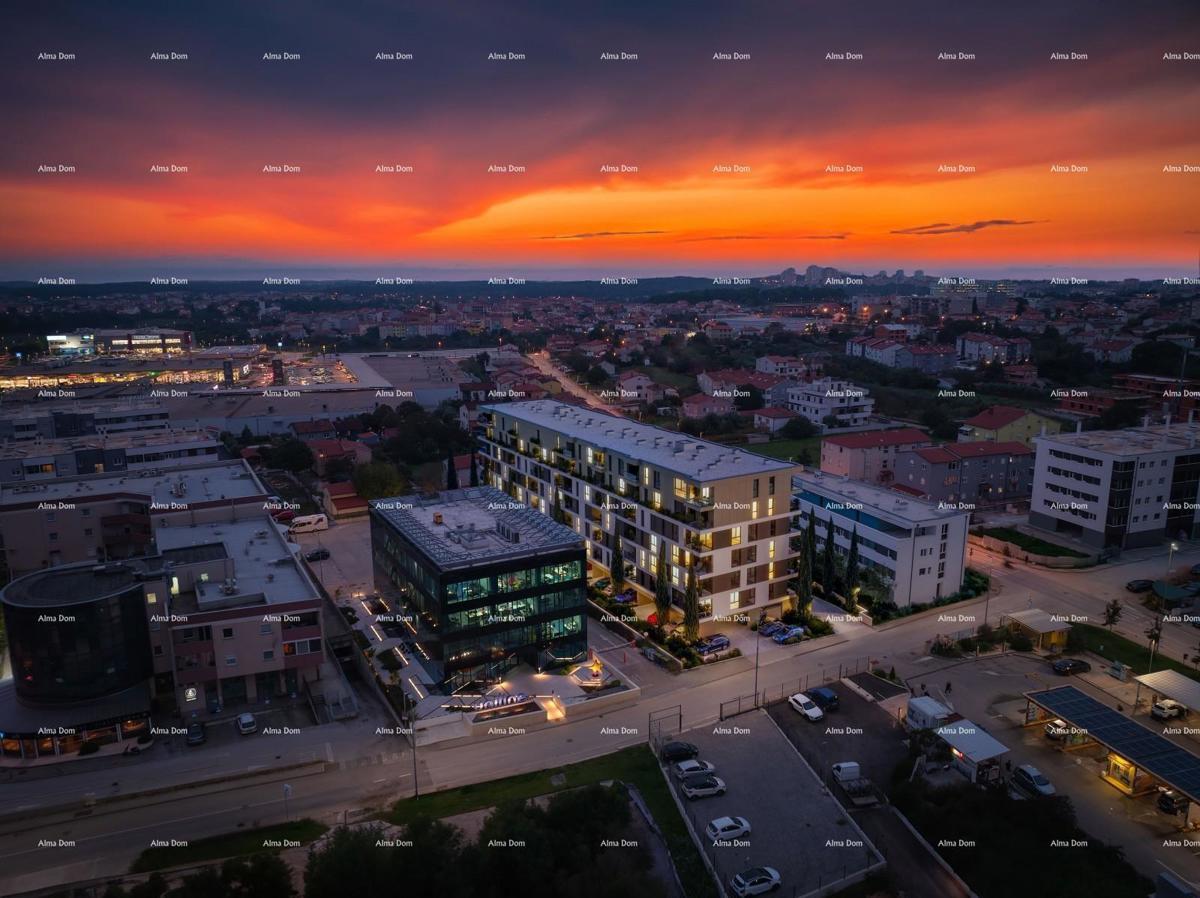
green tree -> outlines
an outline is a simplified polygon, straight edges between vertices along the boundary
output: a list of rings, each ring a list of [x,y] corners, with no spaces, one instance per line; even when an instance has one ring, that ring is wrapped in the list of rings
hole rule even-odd
[[[566,515],[561,503],[561,490],[554,487],[551,509],[551,518],[557,523],[567,525],[567,520]]]
[[[1103,625],[1111,631],[1114,626],[1120,621],[1123,611],[1123,605],[1118,598],[1114,598],[1106,604],[1104,610]]]
[[[856,524],[854,525],[847,557],[844,581],[847,599],[850,606],[849,610],[853,610],[856,593],[859,585],[859,541]]]
[[[275,853],[260,853],[247,858],[235,858],[227,860],[221,867],[221,877],[230,898],[294,898],[297,893],[293,886],[290,867]]]
[[[624,590],[625,582],[625,568],[622,547],[620,519],[618,515],[614,521],[610,547],[612,557],[610,568],[610,578],[613,585],[614,595],[618,594]]]
[[[796,574],[798,599],[801,606],[808,604],[812,597],[812,572],[809,561],[808,547],[806,538],[802,536],[796,541],[799,543],[797,557],[797,570]]]
[[[744,385],[739,388],[739,394],[734,397],[734,404],[737,409],[741,411],[750,411],[763,408],[764,404],[764,398],[762,390],[756,386],[752,385]]]
[[[477,460],[477,455],[474,449],[471,450],[471,459],[469,481],[469,486],[474,487],[479,486],[479,474]]]
[[[808,519],[805,537],[805,546],[804,550],[806,557],[810,580],[815,579],[816,573],[817,555],[816,557],[815,511],[810,511]]]
[[[396,466],[387,462],[374,461],[354,467],[352,478],[356,491],[360,497],[368,500],[401,495],[406,491],[407,485]]]
[[[375,842],[384,837],[384,829],[372,826],[359,829],[339,829],[319,848],[310,848],[304,876],[305,898],[344,898],[348,895],[359,896],[392,894],[401,878],[391,851],[380,851]]]
[[[591,386],[598,386],[604,383],[609,379],[609,375],[603,368],[598,365],[591,366],[584,376],[584,382]]]
[[[457,490],[459,487],[457,470],[453,450],[450,448],[447,449],[446,462],[447,471],[446,478],[446,490]]]
[[[670,610],[672,602],[670,581],[667,569],[665,542],[660,540],[657,564],[654,601],[659,625],[664,626],[668,623]]]
[[[684,604],[684,618],[683,623],[685,640],[694,641],[699,637],[699,626],[700,622],[698,586],[696,576],[694,558],[688,564]]]
[[[822,568],[822,585],[824,595],[827,599],[836,587],[834,581],[836,568],[835,561],[835,549],[833,516],[831,512],[828,522],[823,549]]]
[[[315,460],[308,445],[299,439],[289,436],[282,439],[262,451],[263,458],[269,466],[289,471],[296,472],[311,469]]]
[[[815,436],[818,432],[818,428],[807,419],[801,416],[797,416],[788,420],[786,424],[780,429],[780,436],[790,439],[800,439]]]

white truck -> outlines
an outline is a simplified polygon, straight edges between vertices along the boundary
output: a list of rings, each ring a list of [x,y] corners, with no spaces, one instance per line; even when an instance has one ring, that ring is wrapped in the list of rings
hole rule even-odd
[[[860,764],[854,761],[845,761],[832,764],[833,778],[851,804],[857,807],[865,807],[877,804],[879,799],[872,781],[862,775]]]
[[[289,527],[289,533],[294,534],[310,532],[323,531],[329,529],[328,517],[324,514],[314,514],[312,515],[297,516],[293,519]]]

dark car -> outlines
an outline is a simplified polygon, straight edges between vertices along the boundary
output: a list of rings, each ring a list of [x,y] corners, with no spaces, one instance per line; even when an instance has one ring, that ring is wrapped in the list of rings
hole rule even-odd
[[[637,602],[637,595],[635,591],[631,589],[622,592],[616,595],[613,600],[619,604],[628,604]]]
[[[772,621],[760,627],[758,631],[759,635],[765,637],[772,637],[777,633],[789,628],[789,625],[779,621]]]
[[[304,557],[308,561],[312,562],[326,560],[330,558],[331,554],[329,550],[324,548],[319,548],[306,553]]]
[[[188,725],[185,739],[185,743],[190,746],[203,744],[207,741],[206,727],[204,723],[199,722],[195,722]]]
[[[1062,658],[1052,663],[1052,668],[1055,673],[1061,676],[1067,676],[1080,673],[1089,672],[1091,669],[1090,663],[1079,659]]]
[[[1135,579],[1125,583],[1125,589],[1130,592],[1137,593],[1147,592],[1153,588],[1153,581],[1148,579]]]
[[[697,642],[695,648],[702,655],[712,654],[729,649],[731,645],[729,638],[722,634],[715,634]]]
[[[836,692],[827,687],[819,687],[814,689],[810,689],[807,694],[816,705],[826,712],[837,710],[839,706],[839,698]]]
[[[691,743],[680,741],[673,741],[665,744],[661,751],[660,756],[663,761],[673,763],[694,758],[700,753],[698,747]]]
[[[1168,814],[1178,814],[1185,811],[1189,803],[1189,799],[1184,795],[1173,790],[1165,789],[1160,792],[1156,801],[1159,810]]]

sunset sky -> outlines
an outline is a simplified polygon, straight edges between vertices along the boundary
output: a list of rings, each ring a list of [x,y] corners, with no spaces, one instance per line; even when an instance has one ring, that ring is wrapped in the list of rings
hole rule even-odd
[[[948,2],[745,3],[624,2],[254,3],[41,3],[10,14],[0,45],[0,102],[6,134],[0,146],[0,279],[80,274],[81,279],[142,278],[157,274],[224,277],[300,271],[316,276],[455,275],[762,274],[813,263],[871,272],[883,268],[1000,276],[1075,272],[1087,276],[1195,274],[1200,246],[1200,173],[1163,172],[1165,164],[1200,166],[1200,60],[1168,60],[1163,53],[1200,53],[1200,6],[1193,2]],[[938,61],[938,51],[975,53],[974,61]],[[637,61],[601,61],[603,51],[637,53]],[[829,61],[826,52],[861,52],[862,61]],[[188,54],[186,61],[150,61],[153,51]],[[187,173],[151,174],[153,164],[187,166]],[[37,173],[38,165],[75,165],[74,173]],[[267,164],[301,166],[297,174],[263,173]],[[1084,61],[1051,61],[1053,51],[1088,54]],[[376,52],[413,53],[411,61],[379,61]],[[524,173],[488,173],[488,164],[525,166]],[[379,164],[411,165],[412,173],[376,173]],[[637,173],[602,174],[604,164],[637,166]],[[264,61],[267,51],[301,54],[295,61]],[[525,54],[525,60],[488,61],[488,52]],[[38,53],[75,53],[74,60],[38,61]],[[749,53],[748,60],[714,61],[715,52]],[[1052,173],[1054,165],[1087,167],[1086,173]],[[939,173],[938,165],[975,167],[973,172]],[[836,165],[862,166],[862,172],[826,172]],[[748,172],[713,172],[721,165],[750,167]]]

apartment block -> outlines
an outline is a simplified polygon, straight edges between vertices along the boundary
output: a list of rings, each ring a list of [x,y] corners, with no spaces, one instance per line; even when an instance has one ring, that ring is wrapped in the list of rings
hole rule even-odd
[[[831,436],[822,439],[820,469],[825,473],[869,482],[890,483],[895,479],[897,460],[901,453],[913,448],[934,445],[929,434],[914,428],[902,428]]]
[[[789,388],[787,407],[803,416],[812,423],[824,429],[832,427],[856,427],[867,423],[873,411],[874,400],[870,398],[867,390],[854,384],[830,378],[823,378]],[[836,423],[827,423],[827,419],[836,419]]]
[[[1023,443],[981,441],[911,448],[901,453],[896,460],[895,483],[906,490],[940,504],[952,505],[968,510],[1028,501],[1032,487],[1034,452]]]
[[[724,619],[780,605],[787,596],[788,570],[792,557],[789,545],[790,478],[801,467],[585,408],[545,400],[482,407],[489,417],[483,450],[487,482],[515,499],[549,515],[557,501],[569,526],[584,538],[592,569],[610,572],[617,563],[625,564],[627,581],[648,597],[654,591],[660,551],[664,556],[675,605],[682,607],[689,564],[695,564],[702,619]],[[613,532],[620,533],[622,559],[612,558]]]
[[[1091,431],[1035,437],[1036,455],[1029,522],[1035,526],[1077,538],[1096,549],[1145,547],[1176,538],[1197,538],[1200,534],[1200,424],[1191,421],[1156,424],[1114,431]]]
[[[886,487],[805,470],[792,479],[797,507],[794,529],[806,529],[809,517],[814,517],[819,556],[823,549],[829,520],[833,520],[835,552],[848,555],[853,532],[857,531],[861,567],[870,568],[891,583],[892,600],[898,607],[929,602],[960,589],[965,574],[969,512],[945,507],[903,495]]]

